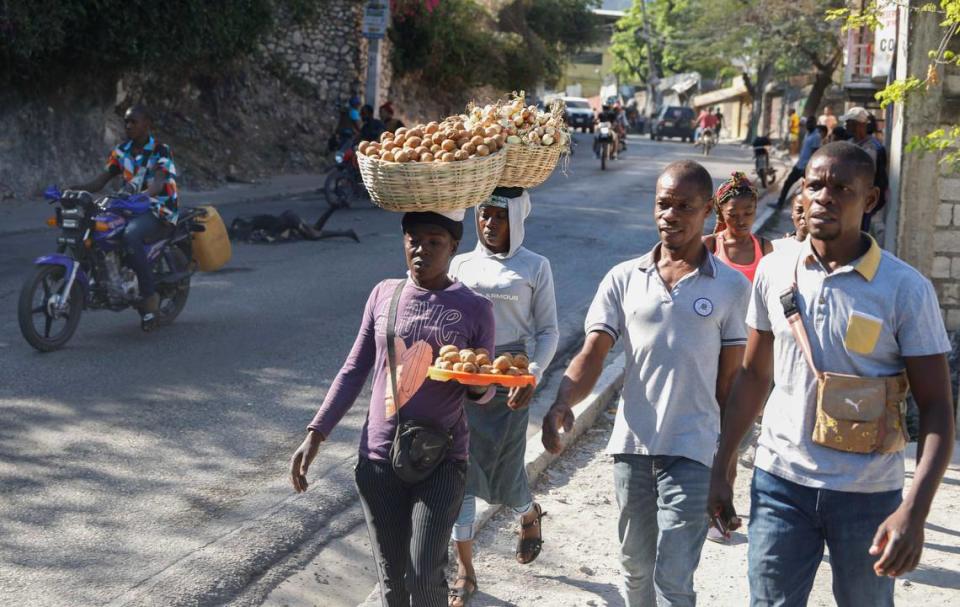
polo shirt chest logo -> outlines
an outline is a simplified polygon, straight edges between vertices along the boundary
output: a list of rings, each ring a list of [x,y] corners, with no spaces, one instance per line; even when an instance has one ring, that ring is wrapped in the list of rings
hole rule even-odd
[[[696,313],[703,317],[707,317],[711,315],[715,307],[710,299],[701,297],[696,300],[693,306]]]

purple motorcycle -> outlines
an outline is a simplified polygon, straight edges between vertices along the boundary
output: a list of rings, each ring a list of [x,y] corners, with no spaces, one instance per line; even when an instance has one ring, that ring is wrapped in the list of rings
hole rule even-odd
[[[137,276],[126,264],[122,235],[129,218],[149,211],[149,199],[143,195],[117,195],[95,198],[89,192],[68,190],[61,192],[53,185],[43,194],[49,203],[56,205],[55,223],[62,230],[57,240],[57,253],[37,258],[33,272],[27,278],[21,290],[18,309],[18,318],[21,331],[28,343],[41,352],[53,351],[63,347],[76,331],[83,308],[118,311],[136,307],[140,300]],[[157,324],[170,324],[184,308],[189,294],[191,277],[195,269],[191,253],[191,232],[203,231],[204,227],[194,219],[205,214],[203,209],[183,208],[176,226],[170,226],[168,233],[160,240],[145,244],[155,277],[160,301]]]

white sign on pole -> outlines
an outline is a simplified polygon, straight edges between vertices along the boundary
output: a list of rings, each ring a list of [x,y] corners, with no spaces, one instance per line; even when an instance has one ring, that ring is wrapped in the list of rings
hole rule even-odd
[[[372,39],[381,39],[385,37],[387,27],[389,18],[389,6],[376,0],[372,0],[365,7],[362,29],[363,36]]]
[[[880,25],[874,32],[873,56],[871,76],[874,79],[886,79],[890,72],[897,41],[897,21],[898,3],[879,1],[884,3],[886,7],[882,12],[879,19]]]

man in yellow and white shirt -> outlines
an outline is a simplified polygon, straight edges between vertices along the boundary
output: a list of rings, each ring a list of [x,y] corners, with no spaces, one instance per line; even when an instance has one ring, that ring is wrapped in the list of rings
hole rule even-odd
[[[912,267],[883,250],[860,229],[861,216],[876,204],[878,193],[873,184],[873,162],[863,150],[845,141],[824,145],[812,158],[804,175],[803,200],[809,237],[800,247],[779,250],[764,258],[758,267],[747,317],[749,332],[743,367],[728,400],[720,445],[714,464],[708,508],[710,515],[731,510],[733,476],[732,465],[740,440],[760,411],[772,379],[775,384],[764,412],[751,493],[749,571],[752,605],[805,606],[826,543],[830,551],[835,600],[840,607],[859,605],[893,606],[894,578],[910,571],[918,565],[923,545],[923,527],[935,493],[950,458],[954,437],[952,399],[946,353],[951,350],[932,284]],[[840,451],[812,442],[817,406],[817,379],[792,333],[779,298],[796,280],[796,300],[817,370],[868,377],[886,377],[906,371],[920,414],[920,441],[923,446],[911,489],[903,496],[904,452],[859,454]]]

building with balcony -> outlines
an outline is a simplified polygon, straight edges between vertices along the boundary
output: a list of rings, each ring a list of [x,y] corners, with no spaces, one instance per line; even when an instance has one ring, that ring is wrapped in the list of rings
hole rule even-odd
[[[604,41],[573,57],[556,87],[558,93],[576,97],[599,98],[604,87],[617,87],[617,80],[612,71],[614,57],[610,51],[610,38],[613,32],[613,27],[626,13],[632,5],[632,0],[604,0],[599,8],[593,9],[593,13],[600,17],[607,31],[607,35]]]

